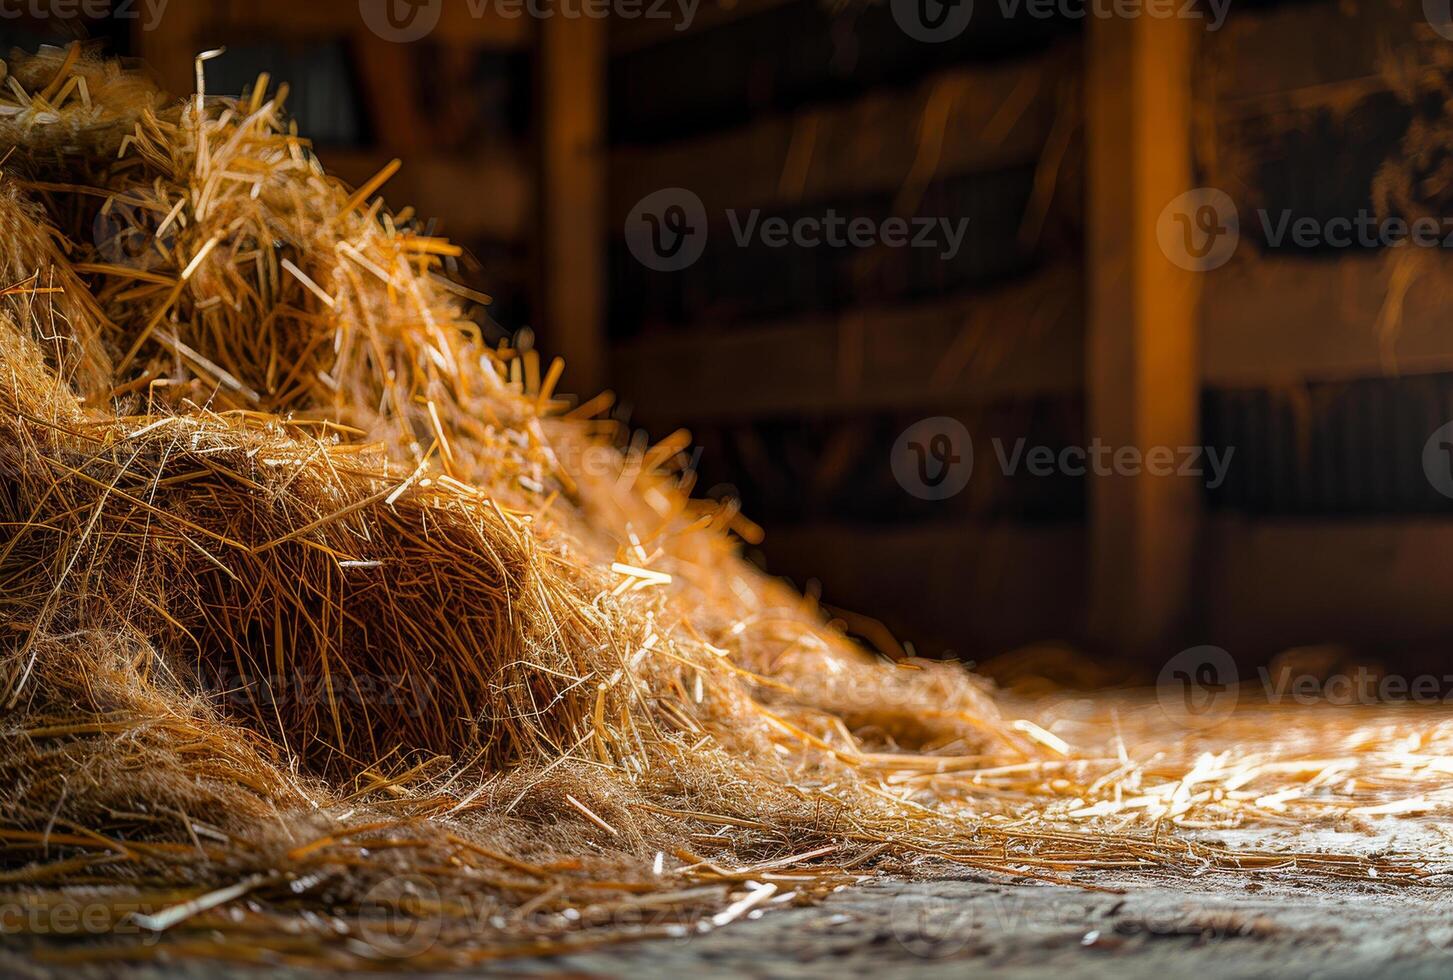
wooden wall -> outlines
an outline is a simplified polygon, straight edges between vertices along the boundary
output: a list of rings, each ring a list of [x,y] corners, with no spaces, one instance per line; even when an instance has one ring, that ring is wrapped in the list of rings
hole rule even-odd
[[[1421,5],[1313,0],[1235,4],[1219,32],[1182,22],[1006,19],[982,3],[969,30],[947,44],[921,45],[896,27],[887,4],[824,6],[807,0],[703,0],[688,31],[669,21],[502,20],[450,3],[427,39],[396,44],[365,28],[355,3],[173,3],[161,30],[128,34],[95,25],[181,91],[191,88],[193,52],[226,44],[230,53],[207,66],[215,90],[243,87],[264,67],[293,85],[292,106],[329,167],[360,183],[396,156],[406,165],[384,190],[471,250],[459,274],[495,298],[485,312],[503,335],[530,326],[546,350],[567,355],[566,387],[587,392],[607,383],[621,395],[620,419],[660,434],[685,424],[703,444],[701,489],[738,496],[769,532],[758,558],[802,585],[819,582],[829,602],[875,615],[918,650],[981,658],[1023,643],[1057,638],[1154,662],[1183,645],[1217,642],[1254,661],[1291,644],[1346,640],[1382,650],[1436,646],[1453,637],[1452,565],[1444,558],[1453,505],[1422,473],[1422,441],[1453,413],[1452,279],[1441,251],[1303,248],[1267,240],[1256,209],[1324,219],[1384,205],[1376,193],[1409,132],[1439,121],[1453,46],[1424,23]],[[940,414],[962,419],[986,458],[991,437],[1053,445],[1210,443],[1239,453],[1231,479],[1213,492],[1156,479],[1008,477],[980,465],[964,493],[940,502],[916,500],[893,480],[888,452],[908,424]],[[721,218],[728,208],[790,218],[824,213],[969,218],[966,244],[952,259],[906,250],[738,248]],[[1241,207],[1242,237],[1233,260],[1209,273],[1185,273],[1158,248],[1154,222],[1170,198],[1197,185],[1221,188]],[[702,258],[680,272],[654,272],[631,257],[623,227],[637,201],[665,187],[688,188],[702,200],[712,227]],[[1419,183],[1431,214],[1453,215],[1453,195]]]
[[[1108,652],[1162,659],[1181,645],[1219,641],[1253,661],[1292,644],[1350,641],[1384,652],[1453,638],[1448,565],[1438,554],[1451,506],[1422,473],[1422,443],[1453,411],[1446,261],[1434,253],[1410,272],[1387,250],[1304,250],[1268,242],[1254,209],[1325,218],[1377,207],[1372,188],[1451,62],[1417,5],[1311,2],[1237,5],[1220,31],[1153,22],[1034,25],[977,22],[959,43],[914,48],[870,10],[834,16],[805,4],[758,5],[685,36],[612,34],[610,229],[649,191],[670,185],[694,189],[712,212],[749,206],[789,216],[827,207],[935,207],[971,217],[978,247],[951,268],[858,276],[818,254],[783,256],[728,248],[680,273],[651,273],[612,243],[612,379],[649,425],[689,423],[706,444],[707,481],[730,481],[769,530],[765,563],[801,582],[819,578],[829,599],[884,616],[903,637],[972,655],[1059,636]],[[1230,481],[1213,491],[1155,479],[1007,480],[978,472],[962,496],[926,505],[905,495],[888,472],[888,447],[907,423],[937,413],[965,419],[976,439],[1015,432],[1057,446],[1097,436],[1119,444],[1233,446],[1241,457]],[[1200,185],[1222,188],[1242,207],[1242,241],[1231,263],[1193,275],[1168,264],[1156,245],[1154,220],[1175,195]],[[941,137],[925,174],[923,132],[936,124]],[[844,62],[828,41],[847,35],[858,45]],[[1032,188],[1053,178],[1048,208]]]

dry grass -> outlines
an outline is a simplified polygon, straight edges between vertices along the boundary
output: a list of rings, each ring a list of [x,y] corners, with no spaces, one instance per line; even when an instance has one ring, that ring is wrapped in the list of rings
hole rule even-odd
[[[1444,813],[1449,723],[1426,714],[1242,713],[1210,737],[1169,737],[1153,703],[1016,703],[951,664],[885,662],[855,647],[819,609],[737,557],[737,536],[755,532],[730,506],[690,500],[681,434],[653,446],[620,444],[601,399],[577,408],[552,392],[559,371],[486,339],[466,314],[470,296],[446,276],[456,249],[382,208],[376,182],[355,193],[326,175],[263,79],[243,98],[167,101],[110,63],[54,51],[13,60],[0,102],[0,134],[16,144],[0,175],[0,807],[0,893],[8,940],[49,961],[201,956],[269,964],[449,966],[714,927],[872,875],[942,860],[1015,877],[1093,884],[1096,868],[1375,878],[1390,888],[1439,882],[1436,855],[1368,857],[1240,851],[1197,841],[1177,828],[1375,819],[1380,810]],[[62,928],[79,906],[89,925]]]

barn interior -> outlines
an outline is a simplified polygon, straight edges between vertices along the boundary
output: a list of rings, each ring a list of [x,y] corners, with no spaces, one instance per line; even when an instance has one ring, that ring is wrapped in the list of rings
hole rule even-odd
[[[23,976],[341,970],[820,976],[848,969],[948,973],[1445,975],[1453,956],[1446,918],[1453,713],[1453,335],[1439,318],[1453,297],[1453,18],[1447,4],[1357,0],[897,0],[875,3],[798,0],[0,1],[0,521],[0,808],[0,968]]]

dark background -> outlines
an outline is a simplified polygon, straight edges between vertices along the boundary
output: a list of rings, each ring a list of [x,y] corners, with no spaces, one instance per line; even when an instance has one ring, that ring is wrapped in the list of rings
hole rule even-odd
[[[1343,644],[1360,654],[1420,663],[1443,657],[1453,629],[1453,507],[1423,472],[1425,440],[1453,416],[1453,347],[1445,257],[1437,250],[1411,261],[1386,249],[1272,247],[1250,215],[1254,207],[1324,219],[1365,209],[1439,215],[1445,177],[1439,139],[1451,42],[1429,28],[1418,3],[1236,2],[1219,32],[1192,27],[1182,49],[1153,27],[1091,19],[1006,17],[982,0],[961,37],[927,46],[897,28],[887,4],[826,6],[799,0],[703,1],[688,31],[663,21],[475,17],[453,0],[428,38],[398,44],[369,31],[355,2],[171,2],[156,30],[119,18],[10,16],[0,21],[0,50],[82,37],[144,62],[174,90],[189,91],[194,52],[226,45],[206,69],[211,93],[240,93],[262,70],[291,85],[290,107],[326,165],[357,184],[398,155],[406,167],[384,190],[393,207],[409,204],[470,251],[459,275],[495,297],[486,315],[502,334],[531,328],[541,349],[567,356],[566,388],[617,392],[619,418],[660,436],[686,425],[702,445],[700,489],[736,496],[769,533],[753,557],[836,605],[882,619],[893,636],[922,654],[982,659],[1029,644],[1061,640],[1104,655],[1164,657],[1183,646],[1214,642],[1253,662],[1302,644]],[[1002,476],[992,465],[991,438],[1063,447],[1118,433],[1145,447],[1163,434],[1236,451],[1225,485],[1167,497],[1131,478]],[[968,217],[967,241],[950,262],[927,250],[737,247],[717,219],[729,207],[780,215]],[[1198,185],[1219,186],[1239,203],[1244,235],[1235,259],[1185,289],[1153,252],[1155,216],[1174,193]],[[667,186],[691,189],[714,217],[705,254],[687,270],[655,273],[630,256],[623,222],[640,197]],[[957,417],[973,435],[979,464],[962,494],[932,502],[904,492],[889,463],[896,438],[920,418]],[[1409,159],[1420,180],[1392,203],[1377,191]]]

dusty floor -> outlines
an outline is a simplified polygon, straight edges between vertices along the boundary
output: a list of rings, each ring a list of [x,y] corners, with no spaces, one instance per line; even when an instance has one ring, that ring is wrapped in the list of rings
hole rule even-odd
[[[721,978],[749,975],[780,977],[914,976],[1099,977],[1130,978],[1316,976],[1326,977],[1453,976],[1453,873],[1419,889],[1361,880],[1330,885],[1290,881],[1280,875],[1247,876],[1210,873],[1192,880],[1100,875],[1083,879],[1121,894],[1042,884],[1015,884],[979,874],[916,883],[879,882],[840,892],[820,908],[783,910],[732,929],[673,943],[643,945],[526,967],[611,976]],[[1271,840],[1279,848],[1315,844],[1350,851],[1433,849],[1448,853],[1449,838],[1428,825],[1392,823],[1376,838],[1350,835],[1281,833]]]
[[[1440,976],[1453,975],[1453,907],[1448,896],[1431,892],[1389,892],[1371,884],[1331,895],[1304,888],[1270,885],[1248,890],[1243,882],[1201,881],[1190,887],[1123,881],[1125,895],[1108,895],[1055,886],[1015,886],[978,878],[911,884],[874,884],[840,894],[821,909],[785,911],[740,927],[674,944],[655,944],[571,958],[551,965],[572,972],[609,976],[721,978],[738,976],[807,977],[883,976],[956,977],[983,973],[1013,977],[1071,976],[1082,977]]]
[[[1373,879],[1312,883],[1269,872],[1254,876],[1211,873],[1192,879],[1139,875],[1097,875],[1082,879],[1110,892],[1043,884],[1016,884],[988,875],[953,874],[927,882],[879,881],[843,890],[818,907],[784,909],[704,935],[629,945],[558,959],[500,964],[489,975],[558,975],[705,980],[751,976],[791,978],[868,976],[957,977],[985,973],[1010,977],[1255,977],[1315,975],[1322,977],[1446,977],[1453,973],[1453,840],[1436,825],[1386,820],[1376,836],[1282,832],[1260,836],[1274,848],[1318,847],[1346,851],[1413,851],[1449,855],[1449,875],[1430,878],[1427,887],[1394,886]],[[264,974],[190,963],[173,969],[86,970],[66,976],[123,976],[129,979],[258,977]],[[41,976],[56,975],[0,953],[0,975]],[[1251,835],[1217,834],[1228,843],[1247,843]]]

